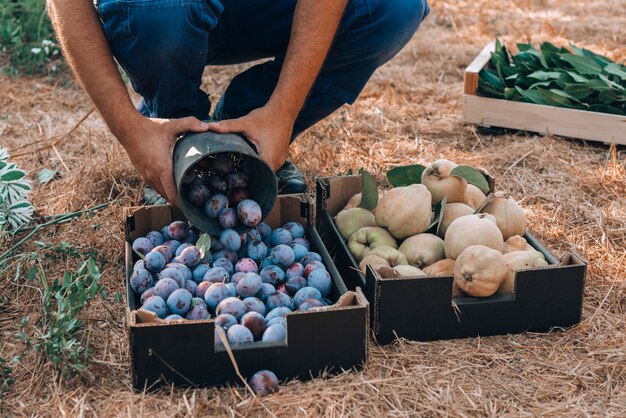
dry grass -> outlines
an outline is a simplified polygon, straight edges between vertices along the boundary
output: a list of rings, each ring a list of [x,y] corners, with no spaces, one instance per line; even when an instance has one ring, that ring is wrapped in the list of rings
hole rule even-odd
[[[461,124],[462,69],[484,45],[498,35],[513,40],[575,42],[621,60],[626,59],[626,2],[619,0],[589,2],[580,0],[433,1],[433,11],[419,32],[398,57],[377,72],[356,105],[344,108],[303,135],[291,149],[291,158],[311,176],[329,175],[363,167],[380,176],[393,165],[428,161],[444,156],[458,162],[485,167],[498,179],[499,187],[513,193],[527,207],[532,230],[555,254],[574,249],[590,261],[582,323],[568,331],[422,343],[399,340],[384,348],[370,342],[370,358],[364,370],[312,381],[283,383],[279,393],[263,399],[252,399],[240,388],[191,390],[167,389],[151,395],[131,391],[128,348],[124,330],[124,304],[111,301],[94,303],[85,316],[95,351],[86,378],[58,383],[52,367],[31,353],[14,370],[17,382],[1,402],[0,414],[19,415],[175,416],[260,415],[294,416],[299,415],[406,416],[410,415],[501,416],[626,416],[626,172],[624,152],[576,141],[528,135],[490,135]],[[95,112],[53,148],[32,151],[71,129],[92,106],[80,88],[49,84],[46,80],[0,78],[0,138],[12,151],[29,150],[18,161],[33,173],[44,167],[62,170],[64,177],[36,190],[33,197],[40,215],[68,212],[114,199],[112,206],[94,216],[43,231],[36,239],[47,243],[66,241],[79,248],[95,248],[104,258],[103,281],[109,294],[123,290],[122,229],[117,215],[122,207],[139,203],[142,185],[123,152]],[[5,344],[0,356],[11,357],[22,348],[13,337],[24,314],[40,315],[35,292],[3,276],[0,295],[10,301],[0,313],[0,338]],[[205,86],[216,97],[240,68],[208,69]],[[56,274],[72,265],[57,265]]]

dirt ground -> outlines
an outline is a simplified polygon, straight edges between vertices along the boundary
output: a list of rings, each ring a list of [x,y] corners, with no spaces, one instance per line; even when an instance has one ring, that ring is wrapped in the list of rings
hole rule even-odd
[[[548,40],[563,44],[571,41],[623,62],[626,58],[626,4],[625,0],[589,1],[576,0],[432,1],[432,12],[408,46],[395,58],[377,72],[355,105],[345,107],[302,135],[292,147],[290,156],[312,179],[319,175],[332,175],[365,167],[382,181],[387,170],[397,165],[429,162],[442,156],[463,164],[485,167],[497,180],[498,189],[512,193],[527,210],[531,230],[557,256],[573,249],[589,261],[582,321],[578,326],[545,334],[526,334],[423,343],[399,340],[386,347],[369,343],[369,359],[364,369],[302,383],[295,381],[282,384],[279,393],[255,400],[241,388],[167,389],[151,394],[135,393],[131,387],[128,343],[124,330],[124,301],[96,300],[83,315],[94,353],[84,377],[59,382],[53,368],[31,350],[14,369],[15,385],[0,399],[0,415],[27,416],[232,416],[255,415],[298,416],[626,416],[626,152],[599,145],[560,138],[521,134],[493,135],[461,122],[462,70],[486,43],[499,36],[511,42]],[[78,121],[93,108],[80,87],[55,80],[0,77],[0,143],[19,156],[16,161],[34,174],[44,167],[62,171],[63,177],[45,186],[36,185],[32,198],[39,215],[57,214],[87,208],[110,200],[113,204],[92,216],[42,231],[34,239],[46,243],[67,242],[80,249],[95,249],[103,258],[103,282],[109,295],[124,291],[121,208],[141,203],[141,183],[124,153],[95,111],[76,127]],[[37,290],[28,287],[11,272],[1,279],[0,296],[9,301],[0,312],[0,356],[10,358],[24,348],[14,337],[24,314],[41,315]],[[215,98],[224,90],[229,79],[244,67],[206,69],[204,86]],[[62,270],[75,268],[72,260],[51,267],[50,280]],[[36,151],[57,138],[55,147]],[[35,248],[33,239],[23,249]]]

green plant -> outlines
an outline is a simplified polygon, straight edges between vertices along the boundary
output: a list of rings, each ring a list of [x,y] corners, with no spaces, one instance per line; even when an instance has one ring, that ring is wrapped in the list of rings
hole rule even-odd
[[[530,44],[518,44],[519,53],[512,55],[498,39],[495,51],[491,56],[491,68],[483,69],[479,74],[477,93],[483,96],[561,107],[622,115],[626,115],[626,66],[616,63],[605,57],[586,49],[582,49],[570,44],[571,50],[544,42],[537,48]]]
[[[19,168],[15,163],[9,162],[10,156],[6,148],[0,148],[0,233],[5,232],[10,230],[15,231],[29,222],[32,216],[34,208],[28,200],[28,195],[31,190],[30,181],[25,178],[27,173]]]
[[[53,30],[45,8],[45,2],[40,0],[5,0],[0,3],[0,55],[6,55],[8,63],[3,70],[7,73],[13,75],[29,74],[47,74],[59,71],[61,59],[60,49],[56,43]]]

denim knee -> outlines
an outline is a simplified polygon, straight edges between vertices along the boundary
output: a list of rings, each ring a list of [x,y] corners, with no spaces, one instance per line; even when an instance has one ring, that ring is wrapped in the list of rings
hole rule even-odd
[[[429,13],[430,9],[426,0],[368,0],[369,11],[370,15],[370,24],[377,40],[375,43],[377,47],[377,57],[380,64],[386,62],[399,52],[408,42],[418,29],[421,23]]]

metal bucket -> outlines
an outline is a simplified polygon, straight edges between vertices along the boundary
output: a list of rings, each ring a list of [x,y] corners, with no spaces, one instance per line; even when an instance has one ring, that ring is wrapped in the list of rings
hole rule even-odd
[[[276,175],[270,166],[262,159],[242,136],[235,134],[222,134],[209,131],[200,133],[188,133],[178,140],[175,146],[173,156],[173,169],[179,207],[192,225],[200,230],[215,235],[219,234],[223,229],[217,219],[211,219],[204,213],[203,208],[191,204],[183,191],[190,178],[194,178],[197,169],[202,171],[211,164],[206,164],[207,160],[219,154],[227,154],[234,160],[238,171],[242,172],[248,176],[248,190],[251,197],[260,205],[262,212],[262,218],[266,217],[272,208],[276,199],[278,190]],[[240,224],[235,229],[240,233],[250,228]]]

